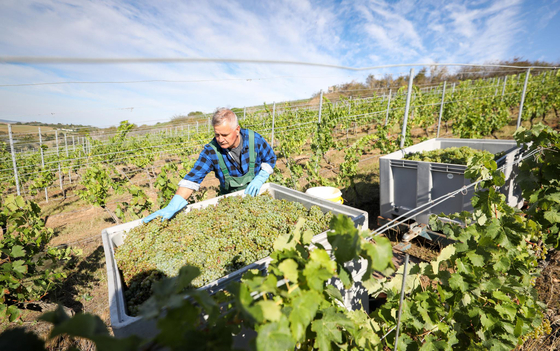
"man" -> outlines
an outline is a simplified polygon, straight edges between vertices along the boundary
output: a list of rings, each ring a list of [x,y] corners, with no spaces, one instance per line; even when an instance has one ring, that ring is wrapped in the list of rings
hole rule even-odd
[[[163,219],[169,219],[188,204],[187,200],[193,192],[200,188],[200,184],[209,172],[213,170],[220,183],[220,191],[221,195],[244,189],[246,194],[253,196],[258,194],[261,187],[273,171],[276,161],[276,157],[271,147],[262,136],[251,130],[240,128],[236,114],[229,109],[221,108],[213,114],[212,123],[216,137],[205,146],[193,168],[179,183],[179,188],[168,206],[144,218],[142,222],[146,223],[159,216]]]

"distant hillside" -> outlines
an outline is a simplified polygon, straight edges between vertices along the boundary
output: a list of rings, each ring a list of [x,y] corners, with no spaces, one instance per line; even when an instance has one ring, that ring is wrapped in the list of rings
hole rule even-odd
[[[34,122],[17,122],[4,120],[0,120],[0,137],[5,138],[8,134],[8,124],[11,125],[12,133],[21,141],[24,137],[29,143],[38,142],[38,130],[41,129],[44,141],[46,141],[55,138],[55,130],[65,133],[69,133],[75,135],[84,135],[99,130],[99,128],[90,126],[74,124],[50,123]]]
[[[13,121],[9,120],[0,119],[0,123],[12,124],[13,123],[18,123],[17,121]]]
[[[0,122],[0,135],[8,134],[8,124],[10,124],[11,125],[12,133],[16,134],[21,133],[29,134],[30,133],[37,133],[38,131],[38,127],[36,126],[32,126],[10,123],[8,123]],[[44,133],[48,132],[53,130],[55,128],[45,126],[41,126],[41,132]]]
[[[50,127],[54,129],[77,130],[85,129],[86,128],[90,130],[95,130],[99,129],[99,128],[88,125],[75,124],[51,123],[47,123],[34,121],[32,122],[14,122],[15,125],[34,126],[46,127]]]
[[[487,65],[499,65],[514,66],[519,68],[511,68],[484,66],[463,66],[452,72],[445,66],[441,66],[423,67],[419,69],[415,69],[414,84],[418,86],[435,85],[442,83],[444,81],[451,83],[459,82],[465,80],[474,80],[484,78],[489,78],[502,77],[506,75],[517,74],[526,72],[526,66],[556,67],[560,65],[558,62],[554,63],[549,62],[524,60],[520,58],[515,58],[510,60],[506,60],[486,62]],[[395,91],[401,87],[408,85],[409,76],[405,74],[398,76],[394,76],[390,74],[386,74],[382,76],[370,74],[364,83],[354,81],[332,86],[328,88],[328,92],[324,95],[330,99],[335,99],[341,96],[349,97],[356,96],[370,96],[374,93],[381,94],[386,93],[391,89]],[[318,101],[320,91],[312,95],[313,102]],[[542,70],[533,69],[530,73],[535,74],[542,72]]]

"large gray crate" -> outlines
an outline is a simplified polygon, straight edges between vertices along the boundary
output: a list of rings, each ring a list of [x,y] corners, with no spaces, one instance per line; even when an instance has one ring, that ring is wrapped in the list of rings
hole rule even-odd
[[[506,196],[509,205],[519,207],[523,202],[520,189],[514,181],[517,174],[517,167],[513,164],[521,152],[514,140],[460,139],[452,139],[438,138],[425,141],[415,145],[387,155],[380,158],[380,216],[388,218],[395,218],[410,210],[418,207],[471,183],[464,175],[467,166],[460,165],[418,161],[404,160],[404,156],[410,153],[465,146],[475,149],[488,151],[494,154],[506,151],[506,155],[498,160],[498,166],[505,165],[506,184],[500,189]],[[457,195],[420,214],[409,217],[420,223],[428,223],[430,215],[443,213],[448,214],[464,211],[473,211],[471,200],[475,190],[471,187],[465,192]]]
[[[111,326],[116,337],[124,337],[134,334],[146,337],[154,336],[157,332],[155,321],[127,315],[126,310],[126,304],[123,292],[124,288],[114,255],[114,249],[123,243],[127,232],[131,229],[142,224],[141,219],[131,222],[111,227],[102,231],[103,244],[105,253],[108,283]],[[261,193],[267,191],[276,199],[298,202],[309,208],[314,205],[319,206],[324,213],[330,211],[334,214],[343,214],[350,217],[358,229],[368,229],[368,213],[351,207],[314,197],[305,194],[276,184],[268,183],[261,188]],[[346,268],[352,273],[354,280],[358,282],[350,290],[345,290],[339,280],[330,281],[342,292],[345,302],[345,306],[350,309],[368,308],[368,297],[366,289],[359,282],[367,267],[367,263],[362,260],[347,263]],[[244,273],[251,269],[258,269],[265,272],[272,258],[266,257],[204,286],[200,290],[205,290],[212,294],[224,289],[231,281],[239,281]],[[216,204],[222,196],[214,198],[187,206],[186,211],[196,208],[203,208],[207,206]],[[312,242],[322,244],[327,250],[331,249],[325,232],[314,237]],[[242,196],[244,191],[239,191],[226,196]]]

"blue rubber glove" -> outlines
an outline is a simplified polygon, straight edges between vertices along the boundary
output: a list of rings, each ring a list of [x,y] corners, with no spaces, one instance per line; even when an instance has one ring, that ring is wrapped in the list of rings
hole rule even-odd
[[[264,170],[261,169],[257,176],[254,177],[254,178],[249,184],[245,190],[245,194],[247,194],[251,196],[255,196],[259,193],[260,189],[264,183],[268,178],[270,174]]]
[[[188,203],[182,196],[178,195],[174,195],[174,196],[168,205],[164,208],[159,210],[148,216],[143,219],[143,223],[147,223],[159,216],[163,217],[162,218],[162,222],[165,219],[169,219],[186,206]]]

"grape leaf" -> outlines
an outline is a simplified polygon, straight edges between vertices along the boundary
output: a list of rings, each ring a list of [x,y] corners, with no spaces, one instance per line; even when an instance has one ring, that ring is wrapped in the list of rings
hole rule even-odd
[[[371,266],[371,270],[382,271],[388,267],[393,267],[392,258],[393,258],[392,247],[390,241],[386,237],[375,237],[375,244],[370,243],[366,243],[363,245],[363,249],[359,255],[367,259]]]
[[[560,204],[560,192],[556,192],[549,195],[545,196],[545,199],[550,200],[559,204]]]
[[[484,266],[484,257],[480,255],[478,255],[475,251],[471,251],[466,254],[466,255],[475,267],[480,267]]]
[[[7,313],[9,316],[9,321],[12,322],[13,322],[18,319],[21,315],[22,314],[19,308],[15,305],[12,305],[7,308]]]
[[[499,290],[495,290],[493,291],[492,292],[492,296],[497,299],[502,301],[509,302],[511,301],[511,299],[508,295],[503,292]]]
[[[508,257],[501,257],[499,261],[494,264],[494,269],[501,272],[505,272],[510,269],[511,263],[511,262]]]
[[[353,326],[352,322],[344,314],[337,312],[334,307],[329,307],[323,311],[323,315],[321,319],[318,319],[312,322],[312,329],[317,335],[315,342],[314,347],[321,350],[331,350],[331,342],[342,343],[342,335],[341,328]]]
[[[324,282],[332,277],[336,269],[336,263],[330,260],[330,258],[325,250],[317,249],[312,252],[310,256],[312,260],[306,264],[305,268],[303,273],[307,280],[308,285],[313,289],[318,291],[322,291],[323,289]]]
[[[521,336],[523,329],[523,324],[524,324],[522,319],[518,317],[516,319],[516,325],[514,331],[514,336],[518,337]]]
[[[332,285],[327,285],[324,292],[329,296],[337,300],[342,303],[343,303],[343,298],[341,293],[337,288]]]
[[[545,211],[544,214],[544,218],[550,222],[553,223],[560,223],[560,212],[559,212],[555,209],[551,209],[553,210]]]
[[[26,262],[22,260],[20,260],[13,262],[13,264],[12,269],[17,272],[21,274],[23,274],[27,273],[28,269],[28,266],[23,264]]]
[[[260,350],[283,351],[293,349],[296,343],[291,334],[286,317],[282,317],[279,322],[273,322],[264,325],[258,329],[258,335],[256,341],[257,349]]]
[[[19,245],[15,245],[14,247],[13,245],[11,252],[11,256],[14,258],[22,257],[25,256],[26,252],[23,247]]]
[[[267,300],[263,300],[256,303],[257,307],[258,306],[261,308],[264,319],[272,322],[276,322],[279,321],[282,314],[280,310],[280,306],[273,301]]]
[[[353,280],[351,274],[343,265],[339,264],[337,266],[337,271],[338,277],[343,284],[343,285],[345,289],[349,289],[352,285],[353,284]]]
[[[449,282],[449,286],[455,289],[459,289],[462,293],[468,290],[469,284],[465,282],[463,278],[460,274],[456,273],[452,274],[448,281]]]
[[[358,231],[354,226],[353,221],[347,216],[340,214],[331,219],[331,224],[330,226],[332,230],[327,233],[328,240],[332,247],[336,260],[342,263],[349,261],[357,257],[357,255],[360,249],[361,238]]]
[[[496,310],[501,316],[506,318],[511,321],[514,321],[515,317],[517,313],[517,308],[512,304],[499,304],[497,305],[496,306]]]
[[[293,336],[295,340],[301,340],[305,335],[305,331],[307,327],[311,322],[315,316],[320,302],[322,298],[319,294],[314,291],[305,291],[300,296],[293,300],[292,304],[293,308],[289,316],[290,328]]]
[[[297,282],[298,280],[298,264],[292,259],[287,259],[283,261],[278,265],[279,270],[283,273],[283,274],[286,278],[293,282]]]

